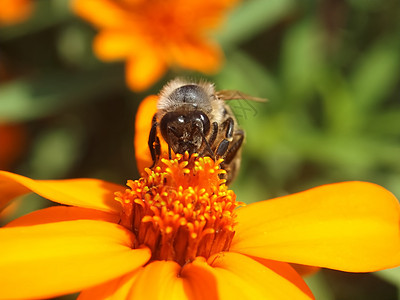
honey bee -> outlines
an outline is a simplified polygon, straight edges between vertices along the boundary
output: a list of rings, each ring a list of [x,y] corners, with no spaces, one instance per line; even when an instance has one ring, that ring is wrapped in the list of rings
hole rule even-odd
[[[230,90],[215,91],[214,84],[204,81],[192,82],[179,78],[171,81],[161,89],[157,106],[157,111],[153,117],[148,143],[154,167],[161,154],[161,147],[159,133],[168,145],[168,154],[171,159],[171,152],[183,154],[187,151],[190,155],[197,152],[200,157],[208,156],[214,159],[224,158],[220,167],[227,171],[225,175],[226,184],[231,183],[239,170],[241,159],[241,148],[245,135],[243,130],[238,127],[235,117],[230,108],[226,103],[225,100],[244,99],[258,101],[265,101],[265,99],[249,96],[238,91]]]

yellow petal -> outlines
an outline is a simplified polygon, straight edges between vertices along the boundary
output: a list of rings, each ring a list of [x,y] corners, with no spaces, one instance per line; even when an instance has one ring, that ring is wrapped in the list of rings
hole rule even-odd
[[[302,278],[303,274],[298,272],[298,270],[291,265],[287,263],[259,258],[251,257],[253,259],[262,264],[277,274],[283,277],[298,287],[303,293],[307,295],[311,298],[313,298],[312,292]],[[310,274],[309,272],[305,275]],[[296,265],[299,266],[301,265]]]
[[[176,262],[170,261],[154,261],[140,270],[137,278],[134,282],[128,298],[131,299],[174,299],[181,300],[192,299],[187,296],[184,281],[180,276],[181,267]]]
[[[126,80],[129,87],[134,91],[138,92],[143,91],[147,89],[153,84],[166,72],[167,68],[166,64],[158,54],[148,45],[142,44],[140,47],[140,52],[134,55],[127,60],[126,67]]]
[[[0,280],[2,287],[0,291],[0,299],[45,298],[79,291],[105,282],[131,272],[146,263],[152,254],[147,248],[141,249],[131,249],[134,239],[133,233],[118,225],[102,221],[84,220],[78,220],[22,227],[0,228],[0,235],[1,244],[0,251]]]
[[[174,262],[168,261],[155,261],[138,271],[137,278],[133,283],[128,299],[163,299],[167,294],[169,299],[253,299],[312,299],[311,293],[299,276],[292,269],[287,273],[288,264],[273,262],[269,262],[277,270],[273,271],[265,267],[261,264],[243,255],[232,253],[227,253],[208,261],[213,263],[213,268],[202,258],[198,258],[192,263],[187,264],[182,268]],[[290,281],[301,282],[302,290]],[[280,273],[276,271],[281,268]],[[283,273],[287,278],[282,277]],[[151,282],[151,288],[148,287]]]
[[[289,299],[314,299],[310,291],[306,292],[287,279],[277,273],[254,260],[244,255],[231,252],[226,252],[210,257],[208,261],[211,265],[218,283],[217,283],[219,295],[219,299],[280,299],[284,300]],[[300,277],[295,280],[301,281]]]
[[[95,209],[112,213],[119,213],[121,209],[120,203],[114,200],[114,192],[119,191],[123,191],[126,189],[119,185],[96,179],[81,179],[59,180],[35,180],[19,175],[3,171],[0,171],[0,206],[5,204],[13,198],[30,192],[34,192],[52,201],[63,204]]]
[[[6,227],[26,226],[42,224],[65,221],[80,220],[86,219],[87,220],[96,220],[117,223],[120,221],[119,215],[105,212],[97,210],[77,207],[55,206],[35,211],[33,212],[18,218],[12,221],[5,226]]]
[[[82,291],[79,295],[78,300],[94,300],[92,299],[101,300],[124,300],[129,299],[128,295],[132,287],[134,281],[136,280],[138,272],[142,268],[139,268],[136,272],[130,273],[124,276],[110,281],[95,287]]]
[[[362,182],[347,182],[336,184],[326,185],[303,192],[253,204],[237,210],[237,222],[236,233],[231,246],[231,251],[274,260],[335,269],[353,272],[368,272],[398,266],[400,262],[400,236],[399,231],[400,211],[397,199],[388,191],[381,187],[374,184]]]

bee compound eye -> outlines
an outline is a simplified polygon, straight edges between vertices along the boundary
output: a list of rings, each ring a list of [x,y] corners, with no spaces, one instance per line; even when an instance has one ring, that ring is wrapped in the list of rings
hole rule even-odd
[[[184,124],[185,122],[185,117],[182,115],[180,115],[176,117],[177,122],[180,124]]]
[[[168,140],[169,131],[172,126],[171,125],[177,121],[178,121],[179,124],[178,117],[180,116],[178,116],[174,113],[170,113],[172,112],[165,114],[162,118],[160,122],[160,127],[161,133],[164,139]]]

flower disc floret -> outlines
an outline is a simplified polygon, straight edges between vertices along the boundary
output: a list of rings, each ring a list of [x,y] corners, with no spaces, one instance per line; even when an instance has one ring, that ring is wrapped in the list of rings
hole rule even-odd
[[[225,180],[219,177],[226,171],[219,168],[222,160],[215,161],[208,157],[200,157],[196,154],[190,155],[178,155],[170,160],[163,158],[157,166],[152,169],[147,169],[140,179],[135,181],[129,180],[127,184],[129,188],[123,193],[116,193],[116,198],[123,206],[123,212],[121,218],[121,223],[134,232],[137,238],[136,247],[145,246],[151,248],[153,260],[173,260],[182,265],[193,260],[198,256],[208,257],[216,253],[229,250],[232,239],[234,235],[235,217],[234,209],[242,203],[236,202],[236,194],[225,185]]]

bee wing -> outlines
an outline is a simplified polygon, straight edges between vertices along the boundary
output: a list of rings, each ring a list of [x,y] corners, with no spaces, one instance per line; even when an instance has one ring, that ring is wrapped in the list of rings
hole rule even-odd
[[[267,102],[268,100],[264,98],[255,97],[236,90],[221,90],[216,92],[216,96],[220,99],[225,101],[232,100],[236,100],[240,99],[249,100],[257,102]]]

